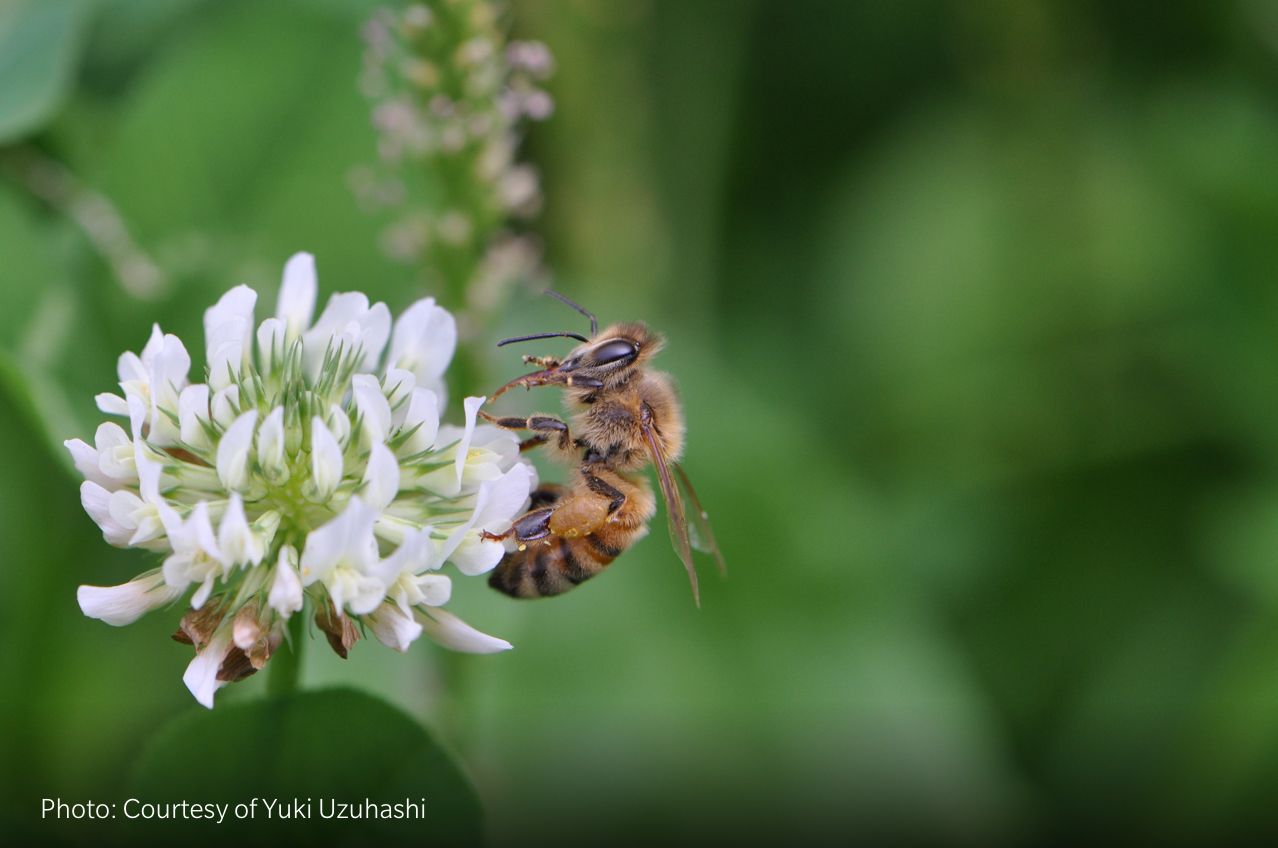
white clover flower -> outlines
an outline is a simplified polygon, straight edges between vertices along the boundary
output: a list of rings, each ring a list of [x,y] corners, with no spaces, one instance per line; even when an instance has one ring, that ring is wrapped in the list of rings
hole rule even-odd
[[[204,315],[207,382],[189,383],[190,358],[182,341],[155,328],[142,354],[124,353],[117,366],[122,393],[97,396],[102,411],[128,418],[129,430],[110,421],[99,427],[92,446],[76,438],[65,443],[83,477],[81,503],[112,546],[144,548],[162,555],[160,566],[119,587],[81,586],[77,596],[84,614],[121,626],[194,590],[178,636],[198,651],[183,680],[200,703],[211,708],[216,690],[261,668],[281,641],[284,621],[307,606],[340,654],[360,635],[352,617],[388,646],[403,652],[423,632],[448,649],[481,653],[508,649],[510,644],[478,632],[441,609],[451,596],[451,580],[439,571],[446,561],[468,576],[493,569],[505,549],[480,534],[504,531],[524,507],[537,478],[513,434],[475,422],[483,398],[464,399],[464,427],[440,426],[439,415],[445,399],[443,376],[457,342],[453,317],[427,297],[393,321],[387,307],[358,293],[335,294],[312,325],[317,293],[314,257],[299,252],[286,265],[276,314],[254,327],[257,293],[242,285],[229,291]]]

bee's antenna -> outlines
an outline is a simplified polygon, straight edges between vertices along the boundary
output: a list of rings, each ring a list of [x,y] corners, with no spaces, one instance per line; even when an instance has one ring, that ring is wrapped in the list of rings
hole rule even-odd
[[[553,297],[568,305],[577,311],[589,318],[591,322],[591,332],[592,338],[597,335],[597,320],[594,314],[593,314],[578,304],[563,295],[548,289],[542,293]]]
[[[498,347],[511,343],[554,337],[568,337],[576,339],[582,342],[587,342],[590,340],[580,335],[569,332],[553,332],[551,333],[544,333],[525,336],[508,338],[499,342]]]

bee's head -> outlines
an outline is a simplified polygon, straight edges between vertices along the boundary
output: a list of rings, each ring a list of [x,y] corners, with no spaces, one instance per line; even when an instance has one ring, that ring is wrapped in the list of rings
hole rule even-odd
[[[642,323],[627,323],[613,325],[573,350],[554,371],[563,375],[565,385],[582,390],[581,395],[587,395],[595,390],[613,388],[626,382],[663,345],[663,339]]]
[[[542,338],[568,336],[583,342],[556,366],[522,377],[499,390],[493,397],[516,385],[528,387],[555,385],[565,386],[582,400],[599,390],[614,388],[628,381],[649,358],[657,352],[664,342],[661,336],[654,333],[643,323],[623,323],[610,326],[601,333],[597,332],[597,322],[593,315],[557,293],[547,292],[590,317],[592,337],[588,339],[576,334],[563,332],[538,334],[505,340],[498,344]]]

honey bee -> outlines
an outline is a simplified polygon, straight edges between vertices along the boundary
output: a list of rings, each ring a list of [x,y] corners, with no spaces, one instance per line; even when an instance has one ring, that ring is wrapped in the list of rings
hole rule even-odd
[[[606,568],[613,560],[647,534],[656,507],[649,481],[637,473],[654,464],[665,502],[672,541],[687,570],[695,600],[699,606],[698,583],[691,552],[693,546],[715,556],[722,574],[726,570],[707,516],[678,460],[683,451],[685,427],[681,405],[669,375],[649,369],[650,362],[665,340],[642,323],[617,323],[599,333],[595,315],[555,291],[545,291],[591,319],[591,338],[568,332],[544,333],[505,339],[499,345],[553,337],[569,337],[583,342],[561,360],[550,356],[524,356],[524,361],[543,369],[519,378],[494,393],[493,400],[512,387],[562,386],[572,426],[557,417],[540,413],[525,417],[497,417],[481,411],[483,418],[505,429],[532,431],[520,450],[542,447],[556,460],[573,467],[566,486],[542,485],[532,495],[530,508],[505,534],[485,536],[497,540],[514,539],[518,550],[507,553],[490,575],[489,586],[517,598],[549,597],[568,591]],[[686,511],[681,484],[691,508]]]

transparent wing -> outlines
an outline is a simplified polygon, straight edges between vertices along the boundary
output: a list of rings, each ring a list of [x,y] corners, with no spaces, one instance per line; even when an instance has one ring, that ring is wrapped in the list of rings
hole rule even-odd
[[[665,501],[670,534],[675,548],[679,553],[688,573],[697,606],[699,607],[699,590],[697,577],[692,557],[690,536],[683,501],[678,488],[672,476],[659,442],[659,437],[654,428],[650,412],[645,405],[642,410],[641,425],[657,470],[660,487]]]
[[[689,519],[691,544],[695,549],[713,556],[717,563],[721,576],[727,577],[726,563],[719,548],[709,521],[708,514],[702,506],[687,475],[679,463],[674,463],[674,469],[678,481],[682,486],[688,497],[687,509],[685,516]]]

